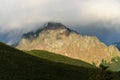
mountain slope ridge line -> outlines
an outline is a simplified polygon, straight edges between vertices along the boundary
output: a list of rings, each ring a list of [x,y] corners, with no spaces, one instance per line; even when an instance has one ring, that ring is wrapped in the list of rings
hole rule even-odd
[[[21,50],[44,50],[52,52],[66,56],[76,59],[82,60],[84,61],[92,64],[94,61],[96,64],[100,64],[100,63],[103,59],[109,62],[113,58],[117,56],[120,56],[120,53],[118,49],[114,46],[113,45],[107,46],[103,43],[96,37],[92,36],[83,36],[78,33],[77,32],[70,29],[63,25],[64,24],[52,22],[53,23],[49,22],[41,29],[39,29],[35,32],[30,32],[23,35],[17,47],[15,47]]]

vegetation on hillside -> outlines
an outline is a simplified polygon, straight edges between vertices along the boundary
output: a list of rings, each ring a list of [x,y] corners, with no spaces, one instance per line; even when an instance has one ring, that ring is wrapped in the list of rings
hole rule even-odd
[[[40,58],[30,55],[18,50],[5,45],[0,43],[0,65],[1,63],[0,68],[0,80],[77,80],[81,79],[83,80],[87,80],[89,79],[89,75],[90,71],[96,71],[96,69],[75,66],[62,63],[59,63],[55,62]]]
[[[96,68],[96,67],[88,63],[84,62],[83,61],[74,59],[61,55],[50,52],[41,50],[33,50],[31,51],[24,51],[26,52],[37,57],[49,60],[55,62],[67,64],[73,65],[86,67],[89,68]]]
[[[65,56],[56,55],[52,55],[54,54],[49,55],[48,52],[44,51],[39,51],[39,53],[37,52],[38,55],[40,52],[40,55],[38,56],[34,56],[24,52],[18,50],[8,46],[1,43],[0,44],[0,80],[120,80],[120,78],[115,74],[117,73],[110,72],[110,73],[105,70],[96,68],[93,65],[93,67],[89,64],[85,63],[81,61],[79,61],[64,57]],[[63,58],[65,60],[62,60],[62,56]],[[77,63],[80,63],[78,66]],[[50,55],[47,57],[45,56]],[[40,56],[41,54],[41,58]],[[118,72],[117,74],[119,74]],[[83,65],[85,66],[82,66]]]
[[[108,69],[112,71],[116,72],[120,71],[120,57],[116,57],[112,59],[112,63],[110,64]]]

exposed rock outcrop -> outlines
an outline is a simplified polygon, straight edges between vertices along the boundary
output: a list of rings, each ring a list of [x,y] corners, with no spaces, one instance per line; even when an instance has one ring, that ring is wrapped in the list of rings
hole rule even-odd
[[[25,50],[35,50],[33,49],[40,50],[46,50],[51,52],[55,52],[55,53],[67,56],[73,58],[82,60],[92,64],[92,62],[98,63],[98,65],[101,61],[103,59],[107,61],[109,61],[114,57],[119,56],[120,53],[116,47],[112,46],[107,46],[103,43],[98,40],[98,38],[89,36],[83,36],[72,30],[71,30],[60,23],[49,23],[45,25],[44,28],[40,29],[35,32],[30,32],[26,34],[24,34],[22,38],[17,47],[18,49]]]

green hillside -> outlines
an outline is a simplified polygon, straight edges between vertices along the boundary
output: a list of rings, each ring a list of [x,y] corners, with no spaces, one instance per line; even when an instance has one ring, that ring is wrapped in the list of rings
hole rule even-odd
[[[115,76],[113,76],[113,73],[109,73],[101,69],[93,68],[91,68],[91,65],[82,62],[81,64],[85,64],[88,66],[86,67],[78,65],[80,66],[78,66],[76,65],[77,61],[76,62],[74,65],[72,65],[74,61],[71,64],[67,58],[68,62],[60,63],[60,62],[58,63],[59,60],[55,59],[55,60],[49,58],[43,57],[39,57],[33,56],[13,48],[5,45],[1,43],[0,44],[0,80],[114,80]],[[51,60],[46,60],[49,59]],[[116,80],[118,80],[117,78]]]
[[[114,72],[119,72],[120,70],[120,57],[115,57],[110,61],[112,62],[107,62],[104,60],[101,61],[101,64],[109,68],[106,69]]]
[[[61,63],[73,65],[85,67],[90,68],[96,68],[96,67],[85,62],[78,60],[74,59],[64,56],[50,52],[46,51],[38,50],[33,50],[31,51],[25,51],[28,53],[40,58],[46,59],[51,61]]]
[[[118,71],[120,71],[120,61],[110,64],[109,68],[108,69],[115,72]]]
[[[120,71],[120,57],[117,57],[113,59],[112,58],[112,62],[109,66],[108,70],[110,70],[116,72]]]

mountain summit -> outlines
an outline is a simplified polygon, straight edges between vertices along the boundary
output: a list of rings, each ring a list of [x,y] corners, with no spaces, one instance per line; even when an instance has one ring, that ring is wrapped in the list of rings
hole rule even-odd
[[[98,40],[99,39],[93,36],[83,36],[72,30],[68,28],[62,24],[60,23],[49,22],[42,27],[44,28],[37,29],[39,30],[29,32],[23,35],[17,47],[18,49],[25,50],[44,50],[52,52],[66,56],[73,58],[82,60],[92,64],[93,62],[97,64],[97,63],[99,64],[103,59],[107,61],[111,61],[111,59],[115,57],[120,55],[120,53],[116,47],[112,46],[112,45],[108,47],[103,43]]]
[[[30,40],[38,37],[39,35],[42,31],[55,30],[65,30],[69,32],[71,31],[71,30],[62,24],[61,23],[49,22],[45,24],[44,25],[43,27],[38,29],[39,30],[33,31],[31,31],[25,34],[23,34],[22,38],[29,39]]]

